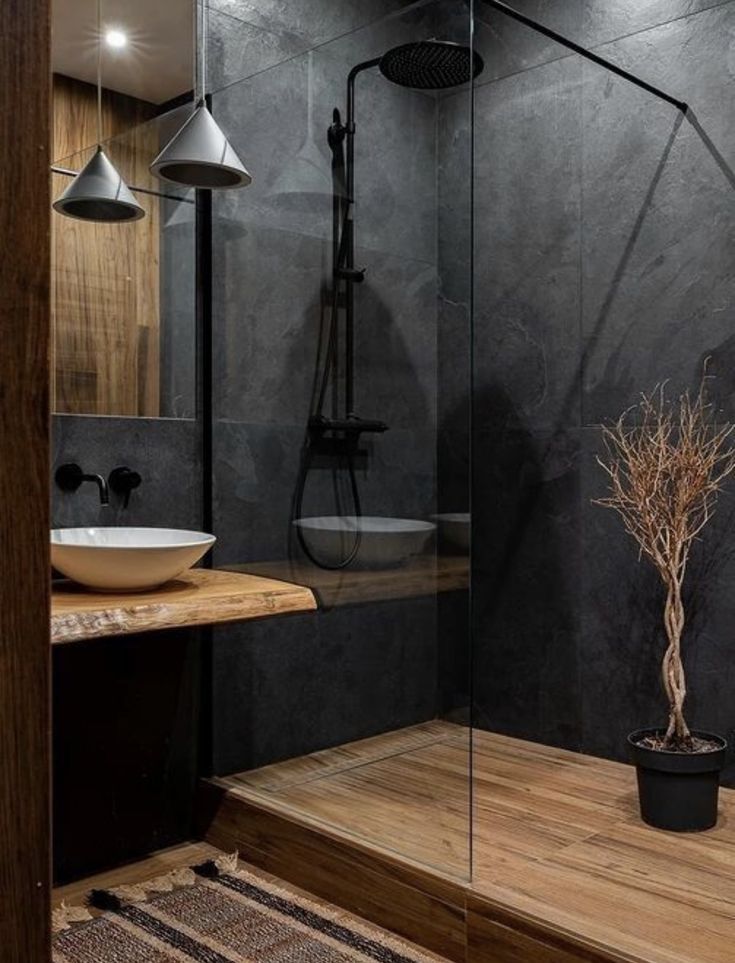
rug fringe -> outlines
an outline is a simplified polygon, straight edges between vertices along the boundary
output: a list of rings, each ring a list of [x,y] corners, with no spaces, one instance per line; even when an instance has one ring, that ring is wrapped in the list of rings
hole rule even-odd
[[[240,857],[239,852],[237,850],[229,854],[224,854],[216,859],[215,862],[220,872],[225,873],[235,872],[238,868],[238,864]]]
[[[192,885],[197,878],[190,868],[179,868],[141,883],[125,884],[107,889],[105,892],[115,897],[119,900],[132,903],[145,902],[149,897],[159,893],[169,892],[176,889]],[[102,906],[98,908],[106,908]]]
[[[198,876],[205,878],[215,878],[223,874],[233,873],[237,871],[239,856],[239,851],[229,854],[224,854],[214,859],[208,860],[192,867],[193,872]]]
[[[70,929],[74,923],[86,922],[93,918],[85,906],[69,906],[63,902],[58,906],[52,910],[52,933],[58,933]]]
[[[125,884],[90,894],[89,902],[100,909],[113,908],[103,905],[106,894],[117,900],[133,903],[142,903],[155,895],[194,885],[198,876],[206,875],[200,871],[201,866],[181,867],[138,884]],[[239,854],[236,852],[224,855],[201,865],[211,867],[210,875],[232,872],[237,869]]]

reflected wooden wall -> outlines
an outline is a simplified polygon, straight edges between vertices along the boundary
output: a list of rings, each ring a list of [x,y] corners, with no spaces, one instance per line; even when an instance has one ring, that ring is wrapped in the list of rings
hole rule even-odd
[[[160,339],[159,264],[159,199],[138,193],[137,198],[146,211],[146,218],[130,224],[93,224],[52,214],[52,241],[53,409],[62,413],[159,416],[160,409],[159,391]],[[153,125],[140,126],[156,114],[154,105],[106,90],[103,97],[103,139],[116,138],[108,153],[128,183],[150,188],[159,186],[147,169],[159,146]],[[56,74],[53,79],[53,158],[58,165],[78,169],[92,155],[88,148],[96,142],[96,92],[94,86]],[[69,182],[67,176],[52,176],[52,197],[57,197]]]

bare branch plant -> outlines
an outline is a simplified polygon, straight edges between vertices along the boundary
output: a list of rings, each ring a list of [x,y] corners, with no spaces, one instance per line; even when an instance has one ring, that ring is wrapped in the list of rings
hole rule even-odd
[[[667,645],[662,664],[662,680],[669,706],[669,721],[659,748],[677,751],[692,751],[697,748],[683,714],[687,690],[681,650],[685,619],[682,590],[692,547],[711,518],[719,492],[735,468],[735,450],[730,439],[735,425],[717,427],[707,400],[704,376],[694,401],[687,391],[674,405],[667,400],[663,383],[621,415],[614,424],[602,428],[607,457],[596,459],[608,475],[609,494],[594,503],[617,511],[626,530],[638,543],[639,553],[653,564],[666,589],[664,617]]]

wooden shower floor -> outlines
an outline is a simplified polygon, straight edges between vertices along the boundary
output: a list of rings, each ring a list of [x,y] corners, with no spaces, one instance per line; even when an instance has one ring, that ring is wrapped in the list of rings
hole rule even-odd
[[[496,929],[498,910],[541,925],[544,932],[570,938],[590,956],[558,956],[565,960],[610,960],[640,963],[733,963],[735,951],[735,791],[723,790],[720,826],[709,833],[685,836],[658,832],[642,824],[637,813],[634,771],[628,766],[481,731],[472,733],[474,834],[472,882],[467,886],[470,793],[468,730],[445,722],[433,722],[214,781],[227,794],[313,827],[323,826],[387,857],[396,865],[431,867],[436,880],[453,881],[465,893],[467,915],[481,918],[484,904],[493,907]],[[485,957],[480,949],[472,959],[494,959],[492,947]],[[495,947],[496,931],[488,937]]]

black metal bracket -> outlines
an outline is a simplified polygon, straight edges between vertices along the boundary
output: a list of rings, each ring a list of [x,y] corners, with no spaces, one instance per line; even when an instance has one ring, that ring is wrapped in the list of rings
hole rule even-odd
[[[317,454],[327,456],[367,455],[360,447],[361,436],[365,434],[386,432],[389,427],[386,423],[376,419],[365,419],[354,417],[343,419],[333,419],[322,416],[311,416],[308,423],[308,429],[311,448]]]
[[[345,267],[335,270],[334,275],[335,279],[349,281],[355,283],[361,283],[364,281],[367,268],[343,268]]]
[[[172,193],[132,185],[128,185],[129,189],[134,193],[138,193],[160,198],[168,199],[187,204],[192,204],[196,203],[192,199]],[[67,177],[73,178],[80,174],[78,170],[71,169],[52,164],[50,168],[51,173]]]
[[[596,64],[621,77],[672,105],[683,113],[687,112],[689,108],[687,103],[676,98],[607,60],[551,29],[521,13],[500,0],[482,0],[485,4],[493,8],[591,61]]]
[[[329,147],[333,150],[337,149],[344,141],[348,132],[346,127],[341,121],[340,109],[336,108],[333,111],[333,121],[329,128],[327,134]]]

